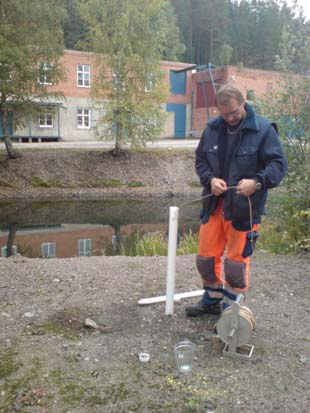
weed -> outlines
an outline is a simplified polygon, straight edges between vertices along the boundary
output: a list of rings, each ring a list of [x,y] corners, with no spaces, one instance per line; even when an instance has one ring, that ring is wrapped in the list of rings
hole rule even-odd
[[[143,235],[138,233],[133,234],[133,235],[127,244],[134,245],[131,247],[127,247],[126,245],[122,247],[121,255],[134,256],[166,256],[168,252],[168,242],[166,234],[162,232],[158,232],[154,233],[148,233]],[[185,234],[180,240],[177,250],[178,255],[192,254],[196,254],[198,249],[198,234],[193,233],[190,229],[189,233]]]
[[[102,180],[100,185],[101,187],[110,188],[115,188],[120,187],[125,185],[120,181],[118,180],[104,180],[103,182]]]
[[[178,247],[177,252],[178,255],[197,254],[198,250],[198,233],[193,234],[191,230],[190,229],[189,233],[185,234],[182,239],[181,239]]]
[[[145,186],[142,182],[138,181],[132,181],[128,182],[127,186],[131,188],[143,187]]]
[[[31,185],[34,187],[48,188],[59,187],[64,187],[64,184],[58,181],[49,179],[48,178],[34,177],[31,181]]]
[[[195,181],[191,181],[187,184],[191,187],[194,188],[200,188],[202,187],[200,183],[201,182]]]
[[[74,326],[66,325],[62,325],[56,320],[48,320],[43,323],[41,327],[47,332],[55,334],[60,335],[69,340],[75,340],[79,338],[80,334]]]
[[[12,347],[8,348],[0,349],[0,380],[5,378],[15,372],[21,367],[20,363],[16,362],[16,355],[18,354],[16,350]]]

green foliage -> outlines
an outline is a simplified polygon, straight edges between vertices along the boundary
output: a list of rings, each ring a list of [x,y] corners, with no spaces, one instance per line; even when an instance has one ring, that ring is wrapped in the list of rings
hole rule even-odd
[[[164,0],[151,0],[144,2],[137,0],[87,0],[80,4],[80,14],[87,25],[89,29],[84,47],[97,53],[97,74],[92,84],[92,95],[95,101],[95,105],[102,114],[96,124],[97,133],[101,138],[115,141],[115,151],[117,155],[125,142],[130,143],[131,147],[138,148],[157,137],[160,133],[166,116],[161,106],[168,91],[163,82],[163,74],[160,69],[159,65],[161,57],[166,49],[171,22],[168,17],[168,2]]]
[[[9,137],[7,121],[9,117],[13,115],[13,125],[23,124],[28,116],[32,113],[41,111],[39,101],[46,101],[52,96],[58,95],[47,90],[47,83],[55,84],[64,76],[59,60],[63,52],[63,35],[61,27],[61,22],[65,12],[60,6],[59,0],[0,0],[0,113],[2,113],[2,125],[7,150],[10,157],[12,150],[12,145]],[[48,65],[46,70],[44,64]]]
[[[64,6],[67,12],[67,15],[63,23],[64,38],[65,42],[65,47],[68,49],[74,49],[78,42],[82,40],[85,35],[87,31],[87,27],[83,23],[78,11],[78,5],[80,2],[80,0],[63,0]]]
[[[142,235],[136,232],[128,244],[132,245],[134,246],[127,247],[126,245],[122,247],[121,255],[132,256],[166,256],[168,253],[168,240],[166,234],[162,232],[158,232],[154,233],[149,233]],[[181,239],[177,248],[177,255],[196,254],[198,246],[198,234],[194,234],[191,230],[184,235]]]
[[[186,233],[180,241],[179,245],[178,246],[177,253],[178,255],[197,254],[198,250],[198,233],[193,233],[190,229],[189,233]]]
[[[168,246],[166,236],[165,234],[160,232],[154,233],[149,233],[142,235],[138,233],[135,234],[132,240],[133,247],[129,249],[123,247],[122,250],[121,255],[136,256],[166,256],[168,251]]]
[[[280,43],[283,30],[286,26],[297,36],[298,42],[294,44],[296,65],[299,66],[300,56],[298,45],[309,31],[309,24],[305,22],[304,16],[298,12],[298,6],[294,3],[290,6],[285,2],[280,2],[272,0],[259,1],[247,0],[238,1],[228,0],[171,0],[176,12],[182,40],[186,47],[183,57],[183,61],[204,64],[211,62],[217,64],[236,64],[241,61],[246,66],[267,69],[274,69],[275,56],[280,54]]]
[[[264,99],[256,100],[256,108],[264,115],[275,121],[277,123],[284,146],[288,161],[288,171],[283,183],[283,191],[280,192],[280,201],[278,205],[277,215],[278,221],[277,227],[279,231],[273,231],[276,236],[277,243],[280,244],[283,251],[310,251],[309,237],[310,219],[310,199],[309,195],[310,179],[310,104],[309,100],[310,92],[310,80],[306,77],[295,75],[287,75],[287,77],[275,92]],[[271,228],[275,229],[272,223]]]

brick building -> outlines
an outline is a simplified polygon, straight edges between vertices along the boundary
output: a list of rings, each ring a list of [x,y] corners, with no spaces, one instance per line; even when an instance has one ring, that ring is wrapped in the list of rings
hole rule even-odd
[[[160,138],[174,138],[199,137],[206,123],[207,119],[216,115],[216,109],[214,105],[214,91],[220,85],[226,83],[234,84],[243,91],[246,97],[250,92],[259,95],[267,93],[276,86],[281,74],[276,72],[231,66],[219,67],[199,67],[195,65],[177,62],[161,61],[161,67],[165,74],[164,78],[170,89],[170,93],[163,105],[163,109],[168,115]],[[66,79],[56,86],[50,85],[50,90],[61,91],[66,99],[46,102],[42,102],[43,112],[36,116],[28,119],[24,128],[14,129],[14,124],[10,127],[12,138],[21,141],[55,141],[59,140],[70,141],[90,141],[96,139],[95,128],[98,112],[93,108],[91,94],[91,86],[96,70],[94,54],[85,52],[66,50],[61,62],[65,69]],[[48,85],[48,64],[46,64],[46,77],[40,80]],[[2,133],[0,117],[0,138]]]

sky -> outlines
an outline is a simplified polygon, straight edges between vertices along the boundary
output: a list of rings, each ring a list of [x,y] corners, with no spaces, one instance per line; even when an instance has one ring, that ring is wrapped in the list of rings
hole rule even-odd
[[[310,1],[308,0],[298,0],[298,4],[303,7],[304,13],[304,14],[307,20],[310,20]],[[288,4],[290,4],[293,2],[291,1],[287,1]]]

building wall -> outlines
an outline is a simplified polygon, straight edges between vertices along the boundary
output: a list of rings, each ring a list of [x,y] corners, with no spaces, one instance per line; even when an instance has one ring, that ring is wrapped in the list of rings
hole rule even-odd
[[[234,66],[227,66],[221,76],[219,71],[215,77],[215,82],[220,88],[220,84],[231,84],[240,89],[246,99],[247,91],[251,91],[258,96],[262,96],[267,94],[278,87],[279,82],[281,79],[281,73],[272,71],[248,68],[241,68]],[[209,117],[206,108],[196,107],[197,87],[197,83],[201,81],[201,74],[193,74],[193,81],[192,85],[194,97],[193,120],[193,136],[200,137],[207,123],[208,119],[217,116],[218,112],[215,106],[208,108]],[[203,79],[207,81],[210,79],[208,72],[205,70]]]
[[[60,61],[63,66],[65,70],[65,80],[61,82],[57,85],[55,87],[51,87],[51,90],[58,91],[62,91],[65,97],[84,98],[90,98],[91,87],[77,86],[77,65],[90,65],[90,86],[96,74],[95,57],[92,53],[70,50],[65,50],[64,54]]]
[[[95,56],[91,53],[78,51],[66,50],[61,60],[65,70],[66,79],[57,85],[50,87],[51,91],[62,91],[65,98],[61,103],[59,119],[56,107],[51,108],[55,111],[53,128],[39,128],[38,119],[34,119],[24,127],[14,131],[14,135],[40,137],[58,136],[59,128],[61,140],[70,141],[84,141],[97,139],[95,125],[100,113],[92,109],[91,86],[96,74]],[[163,70],[165,83],[170,86],[170,91],[163,105],[163,109],[168,115],[160,138],[175,138],[175,128],[176,120],[174,112],[167,112],[166,104],[185,105],[186,116],[184,137],[192,136],[199,137],[209,118],[216,116],[217,112],[215,107],[201,107],[201,96],[199,105],[197,105],[197,93],[201,92],[201,82],[207,82],[211,85],[211,80],[208,70],[196,72],[191,64],[176,62],[161,61],[161,69]],[[276,87],[280,74],[276,72],[231,66],[223,67],[212,71],[215,83],[231,83],[235,85],[246,95],[248,89],[261,96]],[[184,93],[171,93],[170,71],[177,72],[184,69],[188,69],[183,72],[186,82]],[[78,108],[91,109],[91,128],[77,128],[77,112]],[[79,86],[77,82],[77,65],[90,65],[90,86]],[[212,88],[208,87],[209,94]]]
[[[273,71],[248,68],[242,68],[234,66],[228,66],[227,82],[233,84],[240,89],[242,93],[246,96],[247,91],[252,90],[258,96],[262,96],[269,93],[274,89],[276,89],[282,76],[280,72]]]

